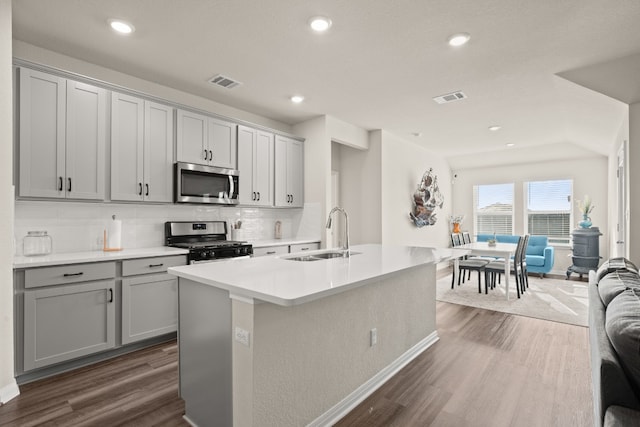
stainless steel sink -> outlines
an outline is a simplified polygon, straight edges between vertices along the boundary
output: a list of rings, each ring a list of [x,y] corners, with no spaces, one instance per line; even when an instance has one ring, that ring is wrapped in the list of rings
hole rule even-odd
[[[286,257],[282,257],[282,259],[294,261],[299,261],[303,262],[316,261],[335,258],[347,258],[351,256],[361,254],[358,252],[354,252],[350,251],[346,257],[344,255],[344,251],[340,250],[338,251],[332,250],[330,251],[322,252],[308,255],[300,256]]]

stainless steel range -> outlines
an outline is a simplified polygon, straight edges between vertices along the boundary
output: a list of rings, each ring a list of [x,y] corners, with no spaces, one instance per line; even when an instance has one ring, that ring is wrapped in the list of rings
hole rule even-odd
[[[209,262],[232,258],[242,257],[247,258],[253,254],[252,245],[244,241],[231,241],[226,239],[227,233],[227,224],[223,221],[209,221],[191,222],[182,221],[178,222],[165,222],[165,244],[169,246],[189,249],[188,259],[190,264]]]

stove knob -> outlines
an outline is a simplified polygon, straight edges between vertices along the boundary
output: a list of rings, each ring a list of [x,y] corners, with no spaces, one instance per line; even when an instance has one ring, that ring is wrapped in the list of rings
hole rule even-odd
[[[241,255],[241,250],[240,248],[236,248],[235,250],[235,254],[237,255]]]

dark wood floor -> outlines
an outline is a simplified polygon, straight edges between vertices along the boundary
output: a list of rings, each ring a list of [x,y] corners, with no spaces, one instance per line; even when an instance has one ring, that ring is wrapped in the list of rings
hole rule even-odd
[[[439,341],[413,361],[336,425],[341,427],[352,426],[588,426],[593,425],[588,336],[587,328],[457,305],[437,302],[437,314]]]
[[[588,352],[588,332],[586,328],[439,302],[437,306],[439,341],[412,362],[336,425],[345,426],[592,426],[592,404]],[[133,425],[188,426],[181,417],[185,406],[177,394],[177,346],[173,341],[69,373],[21,386],[21,395],[0,408],[0,426],[56,425],[65,426],[91,425],[100,426]]]
[[[178,396],[177,346],[175,341],[158,345],[64,374],[20,386],[21,395],[0,407],[0,426],[37,426],[44,425],[67,426],[190,426],[182,418],[184,403]]]

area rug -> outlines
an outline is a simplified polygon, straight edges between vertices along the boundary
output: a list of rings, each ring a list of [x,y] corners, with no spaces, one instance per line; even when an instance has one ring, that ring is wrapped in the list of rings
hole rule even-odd
[[[437,281],[436,299],[440,301],[486,309],[518,315],[571,324],[581,326],[588,326],[588,283],[582,281],[557,279],[547,277],[529,276],[529,288],[520,299],[517,298],[513,276],[510,277],[510,300],[506,300],[504,280],[486,295],[484,291],[484,276],[482,280],[482,294],[478,293],[477,274],[473,273],[471,279],[451,290],[451,275],[445,276]]]

